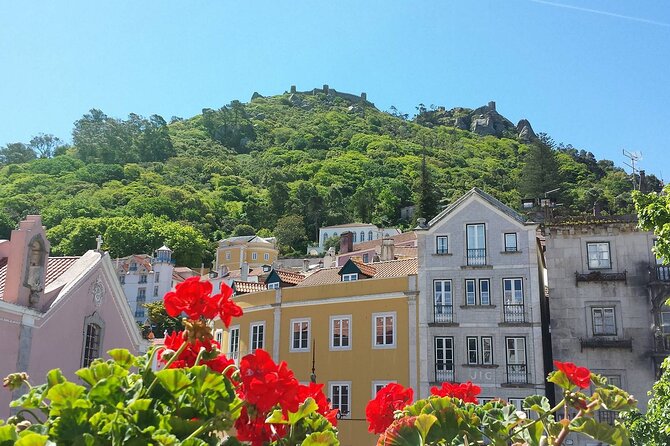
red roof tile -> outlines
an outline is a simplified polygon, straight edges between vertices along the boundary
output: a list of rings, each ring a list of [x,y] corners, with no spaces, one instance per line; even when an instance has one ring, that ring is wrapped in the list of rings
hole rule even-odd
[[[417,275],[418,263],[416,258],[373,263],[375,271],[374,278],[383,278],[400,277],[412,275]],[[342,267],[333,267],[319,270],[307,277],[302,282],[297,285],[299,287],[338,283],[341,283],[341,277],[338,273]]]
[[[283,270],[275,270],[279,277],[281,281],[287,283],[295,285],[301,282],[305,279],[305,275],[297,273]]]
[[[45,280],[45,287],[53,283],[75,263],[79,260],[80,257],[48,257],[47,270]],[[0,261],[0,299],[4,293],[7,269],[7,258],[2,258]]]
[[[352,262],[358,267],[362,274],[367,275],[365,276],[371,277],[375,276],[376,272],[376,268],[368,264],[363,263],[362,260],[355,259],[351,258]]]

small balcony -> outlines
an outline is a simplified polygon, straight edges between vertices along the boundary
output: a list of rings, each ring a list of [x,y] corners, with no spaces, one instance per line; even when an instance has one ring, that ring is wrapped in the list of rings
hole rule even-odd
[[[434,305],[434,322],[440,324],[449,324],[454,322],[453,317],[453,305]]]
[[[435,382],[439,383],[448,382],[455,382],[454,371],[454,366],[453,362],[443,361],[436,361],[435,366]]]
[[[467,249],[467,266],[482,266],[486,265],[486,248],[480,249]]]
[[[660,282],[666,282],[670,283],[670,266],[662,265],[656,265],[653,270],[652,274],[654,275],[653,279]]]
[[[521,324],[526,322],[525,311],[525,304],[504,304],[503,311],[503,321],[506,323],[517,324]]]
[[[507,364],[507,384],[513,384],[511,385],[522,384],[526,384],[529,382],[528,377],[528,369],[527,364]]]

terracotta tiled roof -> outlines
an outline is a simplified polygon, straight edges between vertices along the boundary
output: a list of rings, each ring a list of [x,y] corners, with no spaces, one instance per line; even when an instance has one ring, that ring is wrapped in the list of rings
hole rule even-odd
[[[46,276],[45,279],[45,287],[54,282],[74,264],[81,257],[76,257],[48,257]],[[0,258],[0,299],[4,293],[7,269],[7,258]]]
[[[418,248],[416,247],[395,247],[394,250],[394,254],[396,257],[413,258],[418,256]]]
[[[262,269],[260,268],[250,268],[249,271],[248,276],[252,276],[256,277],[262,275],[263,273]],[[241,271],[242,270],[239,269],[235,270],[231,270],[229,273],[228,278],[233,279],[241,278]]]
[[[305,275],[297,273],[283,270],[275,270],[279,277],[281,281],[287,283],[295,285],[301,282],[305,279]]]
[[[416,233],[413,231],[411,231],[388,237],[393,240],[396,247],[400,245],[410,245],[416,243]],[[382,238],[374,240],[358,243],[353,245],[353,251],[357,251],[368,250],[375,247],[381,246],[382,242]]]
[[[365,276],[371,277],[375,276],[376,272],[377,272],[375,267],[369,264],[364,264],[361,260],[357,260],[351,259],[354,264],[358,267],[362,274],[367,275]]]
[[[418,263],[416,258],[374,263],[374,268],[376,271],[373,278],[383,278],[400,277],[417,274]],[[342,267],[335,267],[318,270],[297,285],[298,287],[340,283],[342,278],[338,273]]]
[[[263,283],[254,282],[250,282],[234,281],[233,286],[236,294],[244,294],[254,292],[267,290],[267,285]]]

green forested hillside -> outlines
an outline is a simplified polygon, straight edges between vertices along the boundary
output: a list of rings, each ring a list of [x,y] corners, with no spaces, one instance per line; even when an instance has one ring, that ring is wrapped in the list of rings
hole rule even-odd
[[[122,121],[93,109],[74,124],[71,146],[62,144],[58,138],[41,134],[26,144],[12,143],[0,148],[0,238],[4,238],[19,219],[28,214],[41,213],[55,254],[75,255],[95,246],[95,236],[101,233],[112,256],[151,251],[164,243],[174,249],[178,263],[196,266],[211,261],[215,241],[230,234],[253,231],[278,235],[284,252],[301,251],[315,237],[317,226],[357,221],[408,227],[415,222],[400,220],[400,208],[417,204],[417,216],[432,217],[440,208],[476,185],[517,209],[522,196],[535,196],[557,186],[561,213],[586,213],[597,200],[607,214],[631,212],[631,178],[609,160],[596,160],[590,152],[555,144],[546,135],[520,139],[507,120],[498,135],[484,136],[459,128],[477,109],[431,110],[421,106],[413,120],[396,111],[382,112],[366,101],[317,92],[258,97],[245,104],[236,101],[218,110],[207,109],[191,119],[131,116]],[[653,177],[647,177],[648,188],[657,190],[661,184]]]

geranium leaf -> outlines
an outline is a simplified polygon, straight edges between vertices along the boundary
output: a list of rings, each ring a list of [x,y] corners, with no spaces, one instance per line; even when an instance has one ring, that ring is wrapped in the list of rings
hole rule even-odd
[[[525,410],[531,410],[536,412],[541,415],[545,414],[551,410],[551,406],[547,397],[539,395],[532,395],[525,398],[522,405]]]
[[[329,431],[327,432],[317,432],[313,433],[306,437],[301,444],[301,446],[339,446],[340,443],[333,433]]]
[[[19,437],[18,441],[16,441],[15,446],[44,446],[50,443],[55,444],[48,441],[48,435],[41,435],[33,432],[27,431],[23,431]]]
[[[265,422],[271,424],[289,424],[289,421],[284,418],[281,410],[277,409],[272,412],[271,415],[266,418]]]
[[[14,425],[5,425],[0,427],[0,446],[13,446],[18,437],[16,430]]]
[[[192,380],[188,378],[188,377],[184,371],[180,369],[167,369],[159,371],[155,374],[162,386],[169,392],[175,396],[185,390],[192,384]]]
[[[435,416],[431,414],[420,414],[416,419],[414,425],[418,430],[421,437],[424,442],[432,425],[438,420]]]
[[[635,408],[638,402],[623,390],[613,386],[609,386],[607,387],[599,387],[595,389],[594,393],[601,401],[605,409],[616,411],[630,410]]]
[[[51,402],[51,407],[53,408],[72,407],[77,399],[87,390],[82,386],[69,382],[64,382],[59,384],[58,384],[49,389],[46,396]]]
[[[128,350],[124,349],[115,349],[108,351],[108,353],[115,363],[127,370],[134,365],[135,365],[136,359]]]
[[[66,380],[60,369],[51,369],[47,374],[47,384],[48,388],[50,388],[58,384],[65,382]]]
[[[571,430],[582,433],[598,441],[614,446],[630,446],[630,444],[626,430],[620,425],[612,426],[608,424],[595,421],[593,418],[580,418],[574,419],[570,424]]]
[[[573,385],[565,373],[561,371],[553,371],[548,375],[547,381],[551,382],[566,390],[572,389]]]

